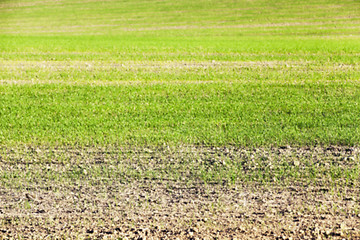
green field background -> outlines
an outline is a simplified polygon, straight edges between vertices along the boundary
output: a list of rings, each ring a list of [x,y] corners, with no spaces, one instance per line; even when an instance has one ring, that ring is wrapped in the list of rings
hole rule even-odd
[[[33,145],[199,145],[269,146],[286,145],[360,145],[360,3],[356,1],[305,0],[301,1],[222,0],[182,1],[114,1],[82,1],[66,0],[52,1],[18,0],[14,1],[0,1],[0,143],[5,146],[28,144]]]

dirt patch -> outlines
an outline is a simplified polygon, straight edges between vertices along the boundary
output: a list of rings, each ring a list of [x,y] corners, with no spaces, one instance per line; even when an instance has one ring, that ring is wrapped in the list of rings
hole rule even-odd
[[[8,148],[1,149],[0,178],[0,235],[2,239],[15,238],[50,238],[111,239],[123,238],[134,239],[144,238],[184,239],[360,239],[360,204],[359,175],[346,176],[359,167],[359,148],[335,147],[324,148],[292,148],[288,147],[261,149],[215,148],[210,147],[144,148],[85,148],[81,149],[24,147],[12,149]],[[310,175],[315,170],[308,168],[307,161],[312,161],[318,170],[317,174]],[[236,178],[224,172],[224,170],[236,173]],[[268,169],[273,169],[273,173],[264,174]],[[241,167],[237,172],[233,169]],[[278,170],[284,171],[282,176]],[[301,174],[296,176],[295,170]],[[234,164],[230,165],[229,158]]]

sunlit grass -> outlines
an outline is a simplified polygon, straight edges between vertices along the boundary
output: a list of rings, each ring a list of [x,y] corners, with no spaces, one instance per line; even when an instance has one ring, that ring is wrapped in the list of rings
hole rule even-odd
[[[351,1],[336,3],[329,1],[314,2],[214,1],[145,1],[141,2],[107,1],[66,1],[53,2],[29,1],[1,1],[0,84],[0,143],[4,145],[30,144],[45,145],[200,145],[276,146],[281,145],[359,145],[359,112],[360,42],[356,28],[359,24],[357,12],[358,3]]]

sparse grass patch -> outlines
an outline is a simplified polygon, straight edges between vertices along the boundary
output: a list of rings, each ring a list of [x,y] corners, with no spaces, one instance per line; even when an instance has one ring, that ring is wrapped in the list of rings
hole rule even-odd
[[[241,149],[230,147],[221,148],[217,147],[186,147],[182,146],[170,150],[165,147],[151,148],[146,151],[141,149],[121,148],[108,147],[105,151],[100,148],[85,148],[81,149],[65,148],[61,149],[51,148],[38,149],[28,148],[21,148],[10,150],[4,150],[1,156],[5,169],[0,173],[4,184],[11,184],[23,188],[22,182],[26,181],[30,184],[42,181],[50,186],[55,186],[58,181],[64,183],[82,181],[88,181],[94,186],[99,183],[106,184],[114,181],[123,182],[140,181],[144,179],[153,180],[181,182],[192,185],[197,183],[234,185],[254,182],[266,185],[276,185],[303,184],[307,185],[328,184],[353,187],[359,179],[359,150],[355,148],[347,148],[337,147],[333,149],[319,148],[310,149],[302,148],[271,148]],[[62,158],[64,162],[58,162],[56,158]]]
[[[60,226],[65,226],[64,221],[73,225],[72,232],[67,232],[66,228],[50,233],[54,235],[65,234],[69,237],[82,237],[86,228],[86,235],[93,237],[109,234],[113,237],[124,236],[136,237],[146,233],[151,236],[178,235],[182,234],[200,236],[221,234],[221,236],[256,236],[263,233],[270,238],[276,236],[325,236],[330,235],[356,237],[358,233],[357,226],[360,217],[357,205],[359,194],[357,186],[359,182],[359,149],[342,147],[316,148],[253,148],[183,147],[144,148],[56,148],[21,147],[16,149],[2,149],[2,159],[0,168],[2,213],[10,217],[2,218],[0,229],[3,233],[13,236],[27,236],[28,232],[19,232],[22,227],[33,225],[35,216],[42,223],[42,227],[36,226],[38,237]],[[64,164],[57,162],[55,156],[65,159]],[[279,220],[285,222],[280,226],[275,225]],[[293,225],[301,221],[307,225]]]

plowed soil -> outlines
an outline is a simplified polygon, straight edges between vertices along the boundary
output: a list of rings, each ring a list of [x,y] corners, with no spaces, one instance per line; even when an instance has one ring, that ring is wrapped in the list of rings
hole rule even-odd
[[[2,149],[0,168],[0,239],[42,239],[46,238],[65,239],[360,239],[360,195],[358,170],[359,166],[359,149],[340,147],[316,148],[292,148],[288,147],[265,149],[251,149],[194,147],[151,149],[102,149],[98,148],[68,149],[22,147],[14,149]],[[205,173],[212,173],[213,168],[221,175],[213,174],[209,176]],[[237,173],[236,177],[229,175],[224,171]],[[315,170],[309,167],[311,163],[315,166]],[[237,162],[241,165],[230,165]]]

